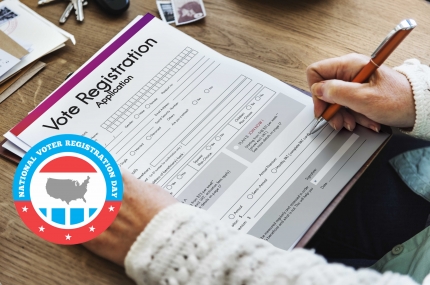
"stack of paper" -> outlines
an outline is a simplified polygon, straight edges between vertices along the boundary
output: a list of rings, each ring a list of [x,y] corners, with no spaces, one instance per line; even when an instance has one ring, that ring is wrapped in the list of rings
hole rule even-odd
[[[16,89],[16,84],[26,82],[18,79],[28,78],[29,73],[33,75],[42,68],[44,64],[31,65],[41,57],[64,46],[66,41],[69,39],[75,44],[75,40],[73,36],[48,21],[17,0],[6,0],[0,3],[0,102],[2,101]]]
[[[19,63],[23,57],[27,55],[31,49],[31,45],[28,46],[28,49],[25,48],[2,31],[0,31],[0,76],[4,75],[8,71]]]

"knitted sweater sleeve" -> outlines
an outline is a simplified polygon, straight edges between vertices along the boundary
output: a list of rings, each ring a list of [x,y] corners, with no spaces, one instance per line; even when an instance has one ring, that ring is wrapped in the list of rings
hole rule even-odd
[[[422,64],[416,59],[409,59],[404,62],[404,64],[393,69],[405,75],[411,85],[415,102],[416,118],[414,126],[411,131],[407,131],[401,130],[405,133],[421,139],[430,140],[430,67]]]
[[[137,239],[131,248],[125,260],[126,273],[139,284],[149,285],[154,284],[176,285],[183,284],[209,285],[232,284],[244,285],[261,284],[289,284],[306,285],[317,284],[321,285],[328,284],[332,285],[341,284],[396,284],[401,285],[417,284],[409,277],[389,272],[383,274],[367,269],[356,270],[339,264],[329,264],[321,257],[308,250],[300,249],[285,251],[276,248],[269,243],[233,229],[213,217],[205,211],[186,205],[177,203],[163,210],[153,219]]]

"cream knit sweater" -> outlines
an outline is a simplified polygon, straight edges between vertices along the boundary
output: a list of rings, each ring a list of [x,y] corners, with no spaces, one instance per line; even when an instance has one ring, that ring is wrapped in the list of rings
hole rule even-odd
[[[397,284],[401,285],[416,284],[410,277],[388,272],[383,274],[367,269],[355,270],[340,264],[328,264],[325,259],[309,250],[295,249],[289,252],[276,248],[267,242],[239,232],[229,227],[202,210],[178,203],[163,210],[154,218],[133,244],[125,260],[126,273],[139,284],[168,284],[172,285],[187,284],[236,284],[240,285],[263,284],[331,284]],[[416,124],[409,134],[417,137],[430,139],[430,68],[420,64],[418,60],[409,60],[395,69],[408,77],[413,89],[416,107]],[[430,284],[430,279],[428,275],[423,284]]]

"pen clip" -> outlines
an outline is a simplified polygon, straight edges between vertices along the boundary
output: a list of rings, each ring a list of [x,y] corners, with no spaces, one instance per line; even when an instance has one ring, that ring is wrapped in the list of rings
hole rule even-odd
[[[410,30],[416,27],[417,24],[416,23],[413,19],[407,19],[403,20],[391,31],[389,33],[386,37],[373,53],[371,56],[372,59],[376,57],[379,52],[385,45],[394,35],[400,31]]]

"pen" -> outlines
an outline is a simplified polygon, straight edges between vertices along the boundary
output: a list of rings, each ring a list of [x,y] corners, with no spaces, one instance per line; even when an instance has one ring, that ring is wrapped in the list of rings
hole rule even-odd
[[[367,63],[355,77],[352,81],[356,83],[361,83],[365,82],[388,57],[411,31],[417,26],[416,22],[412,19],[407,19],[400,22],[386,37],[383,41],[374,52],[371,56],[369,63]],[[323,127],[327,125],[329,120],[339,111],[342,106],[338,104],[332,104],[326,109],[320,117],[314,119],[315,122],[310,132],[312,134],[323,128]]]

